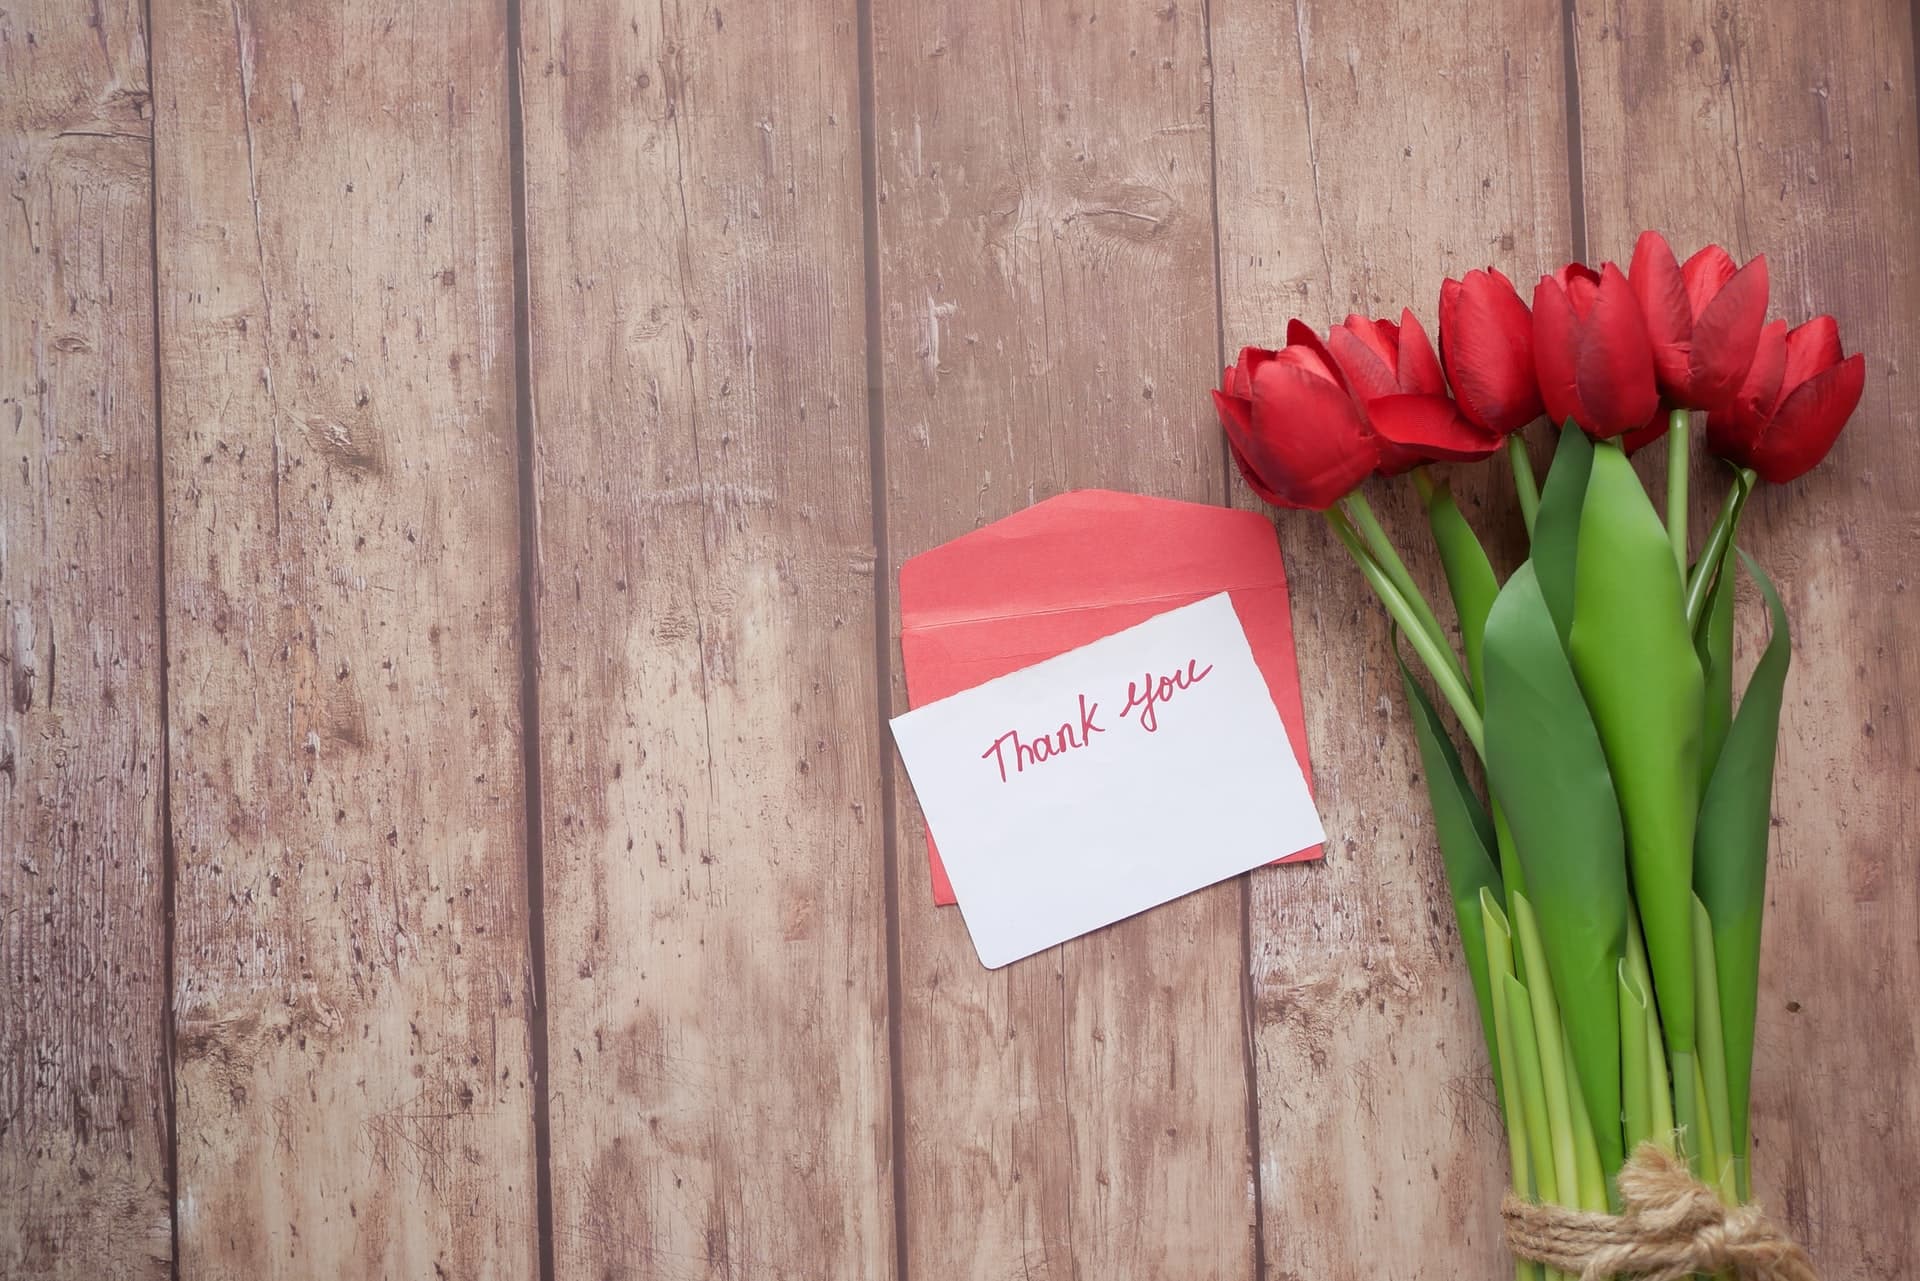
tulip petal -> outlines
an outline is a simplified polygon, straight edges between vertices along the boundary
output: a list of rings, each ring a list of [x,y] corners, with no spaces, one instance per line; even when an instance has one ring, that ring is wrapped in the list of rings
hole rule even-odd
[[[1230,436],[1237,434],[1244,436],[1252,431],[1252,405],[1250,400],[1226,392],[1214,391],[1212,395],[1218,416]]]
[[[1858,404],[1864,389],[1864,357],[1857,353],[1800,385],[1787,396],[1762,434],[1750,464],[1769,483],[1785,483],[1807,473],[1825,457]]]
[[[1440,356],[1462,412],[1472,420],[1507,435],[1541,415],[1543,408],[1534,361],[1534,328],[1531,313],[1505,276],[1492,270],[1469,272],[1464,282],[1446,281],[1442,283]]]
[[[1644,231],[1635,245],[1628,278],[1643,314],[1652,347],[1660,390],[1671,396],[1683,396],[1689,383],[1689,353],[1694,331],[1693,314],[1675,257],[1667,241],[1657,231]]]
[[[1234,442],[1230,432],[1228,438],[1230,452],[1238,470],[1244,480],[1257,497],[1270,505],[1278,507],[1292,507],[1297,506],[1286,501],[1265,484]]]
[[[1333,329],[1329,336],[1327,346],[1353,394],[1364,402],[1380,396],[1397,393],[1400,387],[1392,366],[1374,344],[1355,332],[1352,325],[1361,318],[1353,317],[1346,325]],[[1360,321],[1370,329],[1370,322]]]
[[[1763,326],[1750,369],[1739,390],[1731,400],[1710,414],[1707,429],[1707,445],[1713,453],[1741,466],[1752,466],[1752,457],[1762,432],[1773,415],[1780,400],[1786,353],[1786,325],[1784,321],[1774,321]]]
[[[1787,396],[1818,373],[1839,364],[1843,356],[1836,320],[1830,315],[1820,315],[1788,332],[1785,341],[1785,363],[1781,395]]]
[[[1235,366],[1231,367],[1229,372],[1233,377],[1223,379],[1223,390],[1242,397],[1251,397],[1253,375],[1261,363],[1276,357],[1278,353],[1274,350],[1251,346],[1242,348]]]
[[[1453,402],[1444,396],[1420,394],[1396,394],[1368,402],[1368,414],[1375,432],[1386,442],[1410,452],[1422,460],[1468,461],[1487,457],[1499,448],[1504,436],[1472,423],[1458,412]]]
[[[1694,323],[1687,383],[1689,407],[1711,409],[1726,403],[1736,395],[1752,363],[1765,317],[1768,289],[1767,265],[1763,256],[1757,256],[1737,271],[1698,313]],[[1836,339],[1835,360],[1839,357]]]
[[[1645,446],[1662,437],[1668,432],[1670,425],[1668,406],[1664,403],[1657,407],[1652,417],[1642,426],[1624,433],[1619,439],[1622,447],[1629,457]]]
[[[1576,349],[1577,327],[1572,305],[1564,288],[1552,275],[1542,278],[1534,293],[1532,310],[1535,363],[1541,397],[1548,416],[1556,425],[1581,418],[1576,378]]]
[[[1593,307],[1580,327],[1576,364],[1577,397],[1586,414],[1580,423],[1590,434],[1603,439],[1643,426],[1657,410],[1659,398],[1655,381],[1651,347],[1641,312],[1625,277],[1613,263],[1604,264]]]
[[[1296,318],[1289,321],[1286,332],[1287,346],[1280,354],[1325,377],[1346,391],[1347,383],[1325,342],[1304,322]]]
[[[1410,309],[1404,309],[1398,328],[1398,348],[1397,371],[1400,390],[1411,393],[1439,396],[1446,395],[1446,382],[1428,334]]]
[[[1397,360],[1398,336],[1396,326],[1383,319],[1377,320],[1351,313],[1341,327],[1368,346],[1389,369],[1394,368]]]
[[[1679,268],[1688,298],[1691,314],[1696,318],[1700,316],[1709,302],[1736,274],[1734,261],[1725,249],[1717,245],[1709,244],[1692,256]]]
[[[1257,477],[1276,505],[1324,510],[1359,484],[1377,465],[1380,451],[1349,395],[1340,387],[1288,361],[1276,360],[1262,365],[1256,378],[1250,427],[1243,432],[1232,418],[1225,422],[1243,472]]]
[[[1731,406],[1756,429],[1771,418],[1780,400],[1784,386],[1787,329],[1784,321],[1774,321],[1763,327],[1749,371]]]

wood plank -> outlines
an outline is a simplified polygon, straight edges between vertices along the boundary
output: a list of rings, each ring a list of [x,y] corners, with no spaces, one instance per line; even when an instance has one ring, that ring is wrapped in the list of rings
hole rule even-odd
[[[150,120],[144,21],[138,4],[85,14],[41,6],[0,16],[0,160],[10,197],[0,231],[0,751],[0,1276],[164,1278],[172,1250],[167,1172],[161,618],[154,424]]]
[[[1095,485],[1208,502],[1224,497],[1224,448],[1203,394],[1214,374],[1216,338],[1203,6],[1075,6],[882,0],[874,6],[889,575],[909,556],[1064,489]],[[1254,1242],[1242,1006],[1242,886],[1229,882],[994,973],[982,970],[956,910],[933,907],[922,820],[904,775],[898,772],[908,1272],[916,1277],[1253,1276]],[[896,667],[892,706],[907,706]]]
[[[1331,841],[1323,865],[1257,873],[1251,906],[1266,1258],[1277,1276],[1493,1276],[1505,1267],[1497,1210],[1507,1168],[1474,1001],[1462,959],[1384,615],[1320,519],[1292,512],[1278,520],[1290,569],[1318,801]],[[1380,5],[1285,7],[1230,1],[1213,5],[1223,307],[1228,351],[1250,342],[1279,345],[1287,318],[1300,315],[1322,332],[1352,311],[1396,317],[1408,305],[1435,336],[1440,279],[1493,263],[1526,286],[1569,249],[1561,21],[1555,6],[1443,4],[1388,16]],[[1501,463],[1447,470],[1469,515],[1508,567],[1523,553],[1505,469]],[[1373,482],[1369,493],[1436,602],[1445,598],[1420,511],[1406,482]],[[1255,502],[1236,480],[1237,501]]]
[[[1920,986],[1920,870],[1910,856],[1920,735],[1912,694],[1920,684],[1920,603],[1907,587],[1917,526],[1911,497],[1920,476],[1910,445],[1920,427],[1920,368],[1908,356],[1920,319],[1920,268],[1911,255],[1917,207],[1914,33],[1908,8],[1860,1],[1802,9],[1740,2],[1641,8],[1579,3],[1577,44],[1587,217],[1592,253],[1625,259],[1640,228],[1660,226],[1683,252],[1711,239],[1742,257],[1767,254],[1776,315],[1796,324],[1821,311],[1836,315],[1847,349],[1867,352],[1868,382],[1862,405],[1828,462],[1799,482],[1760,493],[1741,538],[1781,586],[1796,642],[1776,774],[1774,833],[1754,1084],[1755,1192],[1791,1224],[1827,1276],[1901,1276],[1920,1267],[1912,1207],[1920,1192],[1920,1064],[1911,994]],[[1764,610],[1745,600],[1736,653],[1751,663],[1764,639]],[[1701,457],[1693,479],[1699,514],[1719,502],[1719,466]]]
[[[527,1278],[537,1267],[517,615],[513,298],[503,9],[460,4],[281,6],[163,1],[155,5],[162,380],[165,432],[173,818],[177,850],[179,1225],[182,1274],[196,1278],[363,1276]]]
[[[534,394],[538,445],[540,691],[553,1077],[552,1137],[557,1277],[885,1277],[893,1268],[884,886],[874,659],[873,547],[864,366],[859,80],[853,3],[664,7],[634,16],[612,3],[529,3],[523,33]]]

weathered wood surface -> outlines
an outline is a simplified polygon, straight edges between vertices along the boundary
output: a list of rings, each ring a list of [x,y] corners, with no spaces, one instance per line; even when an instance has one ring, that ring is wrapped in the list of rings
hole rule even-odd
[[[878,220],[889,582],[907,557],[1059,491],[1093,485],[1209,502],[1224,498],[1224,447],[1204,399],[1216,352],[1205,23],[1201,6],[917,5],[884,0],[875,5]],[[1242,886],[1226,883],[996,973],[981,970],[956,910],[932,908],[923,823],[897,771],[907,1274],[920,1277],[1249,1276],[1253,1268],[1254,1210],[1242,1004]],[[892,708],[907,706],[896,663]]]
[[[1912,36],[1905,8],[1856,0],[1806,8],[1745,3],[1636,8],[1581,3],[1576,17],[1585,211],[1590,253],[1625,258],[1640,227],[1661,226],[1678,244],[1720,239],[1738,258],[1767,253],[1775,315],[1797,324],[1822,311],[1836,315],[1847,350],[1867,351],[1868,383],[1861,406],[1827,463],[1786,488],[1761,490],[1740,539],[1781,586],[1795,645],[1781,728],[1753,1100],[1756,1193],[1782,1213],[1830,1277],[1911,1276],[1920,1265],[1920,1232],[1913,1207],[1920,1170],[1920,1057],[1912,996],[1920,987],[1920,864],[1911,856],[1916,823],[1920,607],[1912,580],[1920,467],[1911,444],[1920,432],[1920,266],[1913,254],[1920,197]],[[1744,671],[1766,639],[1764,608],[1748,593],[1735,646]],[[1722,469],[1704,459],[1695,467],[1696,522],[1706,519],[1724,487]]]
[[[1317,797],[1330,840],[1324,863],[1261,871],[1252,878],[1252,953],[1266,1259],[1275,1277],[1335,1277],[1365,1268],[1398,1277],[1495,1276],[1503,1269],[1495,1207],[1505,1183],[1505,1154],[1472,993],[1459,945],[1384,614],[1322,521],[1306,512],[1278,520],[1290,568]],[[1396,318],[1409,306],[1434,338],[1440,278],[1495,264],[1526,286],[1570,252],[1561,19],[1539,5],[1441,12],[1385,23],[1377,6],[1283,6],[1228,0],[1213,5],[1223,319],[1229,356],[1245,343],[1279,346],[1287,318],[1300,315],[1321,332],[1351,312]],[[1503,459],[1456,475],[1464,510],[1511,565],[1524,553]],[[1425,523],[1408,482],[1373,483],[1374,503],[1404,549],[1428,547]],[[1432,555],[1417,555],[1431,600],[1446,599]],[[1258,505],[1236,478],[1236,500]]]
[[[517,613],[513,300],[503,11],[450,2],[387,10],[369,3],[312,6],[155,4],[160,358],[164,451],[176,969],[179,1264],[182,1277],[532,1277],[536,1242]]]
[[[809,0],[787,6],[667,7],[635,16],[616,4],[528,4],[523,32],[538,536],[537,592],[551,1036],[556,1277],[885,1277],[893,1265],[885,902],[864,333],[859,75],[853,4]]]
[[[8,195],[0,222],[0,1277],[164,1278],[171,1252],[167,1181],[161,619],[154,420],[150,128],[144,23],[137,4],[105,10],[0,14],[0,178]]]
[[[1769,254],[1782,316],[1832,309],[1873,373],[1862,411],[1826,467],[1754,506],[1745,540],[1779,576],[1795,621],[1757,1083],[1758,1184],[1834,1276],[1903,1275],[1916,1265],[1920,900],[1905,831],[1914,821],[1912,510],[1920,128],[1907,6],[1613,5],[1052,4],[813,0],[792,6],[525,0],[384,7],[155,0],[152,109],[141,10],[32,1],[0,13],[0,302],[0,1275],[209,1278],[1276,1277],[1505,1275],[1492,1216],[1503,1159],[1383,620],[1316,519],[1283,518],[1328,859],[1213,889],[1003,971],[980,970],[956,911],[932,908],[920,816],[880,724],[904,705],[892,584],[908,556],[1058,491],[1087,484],[1244,505],[1204,395],[1225,347],[1408,304],[1431,326],[1440,276],[1493,263],[1522,283],[1574,252],[1624,258],[1639,226]],[[1518,526],[1493,467],[1459,485],[1469,513],[1512,554]],[[1381,489],[1382,517],[1418,543],[1413,504]]]

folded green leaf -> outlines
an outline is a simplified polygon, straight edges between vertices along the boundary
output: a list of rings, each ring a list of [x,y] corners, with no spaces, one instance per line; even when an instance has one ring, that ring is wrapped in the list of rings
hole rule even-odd
[[[1492,1013],[1495,1032],[1498,1079],[1510,1083],[1500,1094],[1501,1109],[1505,1117],[1513,1190],[1525,1198],[1532,1187],[1525,1111],[1516,1073],[1514,1038],[1505,997],[1505,981],[1514,977],[1514,958],[1510,925],[1494,890],[1488,887],[1480,893],[1481,934],[1485,941],[1484,963],[1493,989]]]
[[[1504,1089],[1493,1012],[1494,996],[1486,966],[1486,950],[1481,903],[1483,889],[1501,894],[1501,880],[1491,852],[1495,839],[1492,822],[1468,780],[1459,755],[1431,701],[1395,646],[1403,687],[1420,751],[1438,842],[1493,1069],[1497,1091]]]
[[[1529,561],[1510,578],[1490,612],[1486,635],[1486,759],[1491,790],[1507,819],[1536,915],[1559,1008],[1565,1011],[1576,1071],[1606,1170],[1617,1170],[1623,1158],[1617,972],[1624,951],[1629,907],[1621,812],[1598,736]],[[1539,977],[1528,967],[1529,983]]]
[[[1483,546],[1443,483],[1427,491],[1426,506],[1430,527],[1452,597],[1470,673],[1477,697],[1484,699],[1482,648],[1486,617],[1500,586]]]
[[[1512,1045],[1517,1091],[1521,1099],[1529,1151],[1528,1156],[1536,1200],[1542,1203],[1559,1203],[1560,1192],[1555,1173],[1555,1157],[1538,1041],[1527,988],[1509,972],[1500,976],[1507,1013],[1507,1025],[1512,1034]]]
[[[1675,1066],[1681,1122],[1690,1125],[1691,1079],[1679,1080],[1682,1055],[1690,1063],[1695,1045],[1691,893],[1704,692],[1700,665],[1684,615],[1682,583],[1667,532],[1625,454],[1614,444],[1595,446],[1580,525],[1569,655],[1604,750],[1624,821],[1634,892],[1646,936],[1658,1006]]]
[[[1734,594],[1734,575],[1730,571],[1719,574],[1707,601],[1706,610],[1696,630],[1695,643],[1703,674],[1705,694],[1702,738],[1700,787],[1703,793],[1710,778],[1731,722],[1732,708],[1732,639]]]
[[[1561,644],[1565,646],[1573,618],[1574,576],[1581,515],[1595,448],[1581,429],[1570,420],[1565,424],[1552,462],[1533,529],[1530,556]]]
[[[1623,957],[1618,969],[1619,1009],[1622,1049],[1623,1113],[1625,1121],[1625,1146],[1629,1151],[1653,1137],[1653,1106],[1650,1090],[1647,1030],[1649,1015],[1647,994]]]
[[[1694,873],[1695,887],[1712,923],[1733,1134],[1727,1144],[1743,1180],[1749,1139],[1748,1111],[1761,931],[1770,825],[1772,787],[1781,705],[1791,649],[1786,613],[1772,582],[1744,551],[1740,557],[1758,584],[1770,614],[1772,633],[1744,692],[1701,804]]]

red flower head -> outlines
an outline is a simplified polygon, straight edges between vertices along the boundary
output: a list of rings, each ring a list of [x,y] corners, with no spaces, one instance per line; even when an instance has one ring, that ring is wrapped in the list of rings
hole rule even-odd
[[[1378,444],[1330,357],[1313,333],[1297,320],[1288,325],[1288,347],[1278,352],[1252,347],[1244,348],[1236,365],[1228,367],[1214,399],[1238,468],[1254,492],[1274,506],[1325,510],[1358,486],[1380,462]]]
[[[1380,442],[1380,472],[1394,475],[1426,461],[1465,461],[1485,457],[1499,447],[1503,436],[1465,418],[1448,395],[1445,378],[1426,333],[1410,310],[1404,310],[1398,323],[1352,315],[1330,333],[1326,348]]]
[[[1711,451],[1738,465],[1750,468],[1771,483],[1787,483],[1811,469],[1828,453],[1864,390],[1864,357],[1860,354],[1843,357],[1836,320],[1823,314],[1788,333],[1784,321],[1771,322],[1761,332],[1750,370],[1731,403],[1709,415],[1706,440]]]
[[[1533,299],[1535,363],[1546,411],[1557,424],[1573,418],[1592,438],[1607,439],[1648,426],[1659,408],[1652,350],[1645,323],[1626,277],[1610,262],[1597,272],[1577,262],[1541,279]]]
[[[1663,236],[1648,230],[1637,241],[1630,269],[1630,284],[1642,311],[1651,344],[1659,389],[1678,408],[1721,409],[1735,396],[1753,360],[1765,316],[1769,280],[1764,256],[1757,256],[1738,271],[1727,251],[1716,245],[1706,246],[1681,266]]]
[[[1446,279],[1442,282],[1439,312],[1441,356],[1461,414],[1476,425],[1505,437],[1540,416],[1544,410],[1535,370],[1533,322],[1527,306],[1509,279],[1495,269],[1469,271],[1463,280]]]

